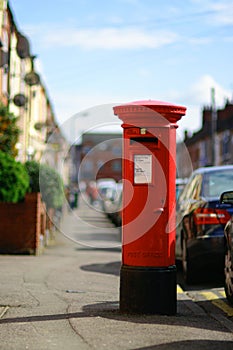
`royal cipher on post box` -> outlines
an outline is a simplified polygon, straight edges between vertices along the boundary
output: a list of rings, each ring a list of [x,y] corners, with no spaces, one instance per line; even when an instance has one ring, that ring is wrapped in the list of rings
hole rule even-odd
[[[185,114],[186,108],[159,101],[146,100],[148,101],[138,101],[113,107],[114,112],[123,122],[123,195],[122,218],[122,262],[120,276],[120,310],[124,312],[152,314],[163,314],[172,315],[176,313],[176,277],[175,254],[175,204],[176,152],[176,135],[177,121]]]

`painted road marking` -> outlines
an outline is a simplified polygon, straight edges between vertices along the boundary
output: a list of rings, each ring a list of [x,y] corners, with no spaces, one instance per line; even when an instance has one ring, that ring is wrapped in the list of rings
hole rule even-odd
[[[219,295],[214,293],[215,292],[208,291],[204,291],[199,293],[206,298],[205,299],[209,300],[214,305],[226,313],[228,317],[233,317],[233,307],[227,304],[224,300],[220,299],[219,300]],[[225,294],[224,292],[220,292],[221,296],[222,294],[225,299]]]
[[[233,317],[233,307],[229,305],[226,301],[226,296],[224,290],[218,290],[217,294],[211,291],[200,291],[199,294],[209,301],[214,305],[223,311],[227,316],[232,317]],[[177,294],[185,294],[186,296],[186,292],[182,289],[180,285],[177,285]],[[225,300],[220,299],[220,297],[224,298]],[[197,302],[197,300],[192,300],[195,302]]]
[[[222,290],[218,292],[223,298],[226,298],[226,295],[224,290]]]
[[[179,294],[183,294],[184,292],[182,288],[181,289],[180,285],[177,285],[177,293]]]

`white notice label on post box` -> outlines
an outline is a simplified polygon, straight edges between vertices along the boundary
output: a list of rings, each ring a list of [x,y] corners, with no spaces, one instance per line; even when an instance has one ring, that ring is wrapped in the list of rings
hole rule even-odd
[[[152,181],[152,155],[134,155],[134,183],[137,184],[144,184],[151,183]]]

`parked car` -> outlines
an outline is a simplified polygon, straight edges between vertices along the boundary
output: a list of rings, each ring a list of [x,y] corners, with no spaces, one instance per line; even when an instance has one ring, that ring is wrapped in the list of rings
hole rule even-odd
[[[103,202],[109,190],[115,189],[116,185],[116,183],[114,179],[108,178],[102,178],[104,179],[99,179],[96,181],[91,181],[87,184],[86,189],[86,193],[89,198],[90,204],[99,203],[99,207],[102,208]]]
[[[224,246],[225,255],[224,280],[224,284],[226,296],[230,304],[233,306],[233,216],[231,216],[230,220],[227,223],[224,230],[225,239]],[[220,199],[220,203],[227,208],[227,209],[232,211],[232,215],[233,215],[233,194],[233,190],[231,191],[223,192],[221,195]]]
[[[187,183],[188,179],[186,178],[177,178],[176,181],[176,198],[178,199],[179,196],[183,189]]]
[[[96,186],[98,193],[98,200],[101,210],[104,211],[104,203],[107,198],[111,198],[116,189],[117,184],[115,180],[111,178],[101,178],[96,181]]]
[[[118,182],[114,193],[113,196],[106,198],[106,199],[104,203],[104,209],[107,216],[112,222],[113,223],[118,227],[122,225],[122,219],[121,215],[122,205],[122,195],[123,185],[121,181],[119,184]]]
[[[233,165],[227,166],[200,168],[194,171],[188,182],[178,198],[176,212],[176,259],[182,261],[184,277],[187,283],[191,283],[198,280],[202,272],[209,272],[210,275],[214,272],[220,272],[224,270],[224,259],[225,255],[224,248],[224,228],[230,217],[230,211],[228,207],[222,208],[219,200],[221,193],[233,188]]]

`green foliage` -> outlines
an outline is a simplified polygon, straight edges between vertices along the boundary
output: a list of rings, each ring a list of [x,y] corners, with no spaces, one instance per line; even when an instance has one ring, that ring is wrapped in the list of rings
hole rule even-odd
[[[42,195],[42,197],[46,204],[48,208],[59,208],[62,206],[64,198],[64,193],[63,182],[59,174],[52,168],[44,164],[42,164],[40,168],[40,187]]]
[[[17,151],[15,147],[16,143],[17,143],[20,131],[20,130],[17,125],[17,119],[19,119],[13,115],[15,114],[10,113],[7,107],[0,103],[0,150],[14,157],[15,156],[17,155]]]
[[[47,208],[59,208],[63,205],[64,195],[63,182],[59,174],[52,168],[45,164],[40,164],[34,161],[29,161],[24,164],[27,170],[30,177],[30,192],[41,192],[42,198],[46,204]]]
[[[19,162],[15,161],[15,159],[4,152],[0,151],[0,202],[8,202],[17,203],[23,199],[28,189],[29,185],[29,177],[24,165]]]
[[[29,192],[40,192],[39,175],[40,169],[40,165],[38,162],[34,161],[27,161],[25,164],[26,169],[30,178],[30,185]]]

